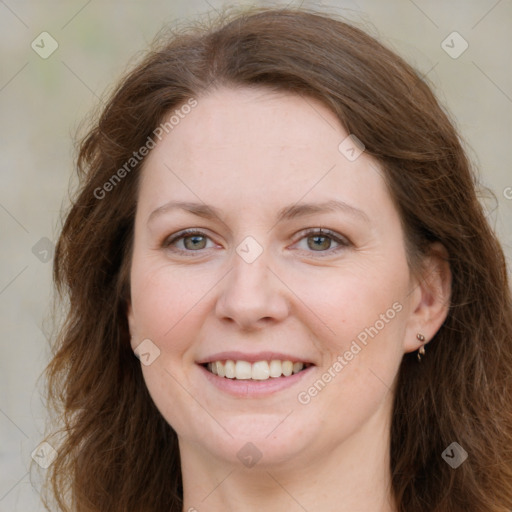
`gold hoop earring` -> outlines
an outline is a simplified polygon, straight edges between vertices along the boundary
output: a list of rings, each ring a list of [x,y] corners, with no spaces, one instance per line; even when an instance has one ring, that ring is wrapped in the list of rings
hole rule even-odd
[[[426,355],[425,354],[425,348],[423,344],[418,350],[418,352],[417,357],[419,362],[421,362],[422,356]],[[418,333],[416,337],[422,343],[426,342],[425,341],[425,336],[420,333]]]

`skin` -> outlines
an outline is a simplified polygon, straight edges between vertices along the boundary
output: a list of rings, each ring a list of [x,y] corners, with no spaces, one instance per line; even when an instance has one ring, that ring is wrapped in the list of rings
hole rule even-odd
[[[401,222],[377,163],[365,152],[351,163],[337,147],[348,135],[331,111],[316,100],[260,89],[220,88],[198,98],[198,105],[154,148],[144,163],[136,216],[128,316],[134,350],[145,338],[161,351],[152,364],[141,366],[153,402],[178,434],[184,485],[184,511],[369,511],[396,511],[390,491],[389,434],[395,378],[404,353],[419,349],[418,331],[430,341],[446,317],[451,278],[442,247],[434,244],[421,273],[409,270]],[[209,355],[230,349],[248,353],[271,350],[293,354],[316,365],[299,383],[266,397],[233,397],[212,385],[196,362]],[[349,348],[358,335],[394,306],[400,309],[361,349],[306,405],[298,400],[299,393],[306,392]],[[334,199],[343,201],[363,214],[340,211],[314,213],[277,222],[278,210],[298,202],[318,203]],[[187,201],[210,205],[220,210],[220,219],[207,219],[176,208],[149,217],[152,211],[171,201]],[[254,238],[264,251],[249,264],[235,250],[248,235]],[[199,249],[182,239],[166,245],[169,236],[194,227],[208,238],[199,240]],[[236,454],[249,441],[263,455],[254,467],[245,467]],[[315,245],[315,235],[304,234],[306,228],[329,228],[344,244],[328,238]]]

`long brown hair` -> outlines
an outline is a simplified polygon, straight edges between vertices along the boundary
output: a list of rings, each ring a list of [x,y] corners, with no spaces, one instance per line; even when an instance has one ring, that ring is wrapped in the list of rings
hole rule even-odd
[[[405,355],[400,368],[392,418],[391,455],[392,490],[400,512],[483,511],[502,512],[512,509],[512,304],[502,249],[485,218],[477,196],[476,181],[454,127],[421,77],[403,60],[361,30],[334,17],[300,9],[253,9],[178,31],[155,46],[114,91],[95,125],[81,142],[78,161],[81,183],[65,220],[54,260],[54,282],[68,312],[54,343],[54,356],[48,367],[48,400],[62,422],[61,439],[49,436],[49,442],[57,445],[58,456],[48,471],[48,486],[60,510],[125,512],[182,511],[182,487],[177,435],[156,409],[145,386],[140,367],[130,348],[126,309],[130,291],[129,274],[138,178],[143,161],[128,163],[169,113],[217,85],[266,87],[318,99],[331,109],[349,133],[355,134],[380,163],[402,220],[413,267],[432,242],[440,241],[447,250],[453,278],[450,312],[419,366],[413,353]],[[468,451],[468,460],[454,470],[443,459],[442,452],[454,441]]]

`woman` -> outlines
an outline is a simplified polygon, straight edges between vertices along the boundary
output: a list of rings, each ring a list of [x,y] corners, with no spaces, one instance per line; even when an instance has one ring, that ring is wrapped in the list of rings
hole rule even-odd
[[[312,511],[504,511],[512,509],[511,299],[502,249],[486,221],[476,195],[473,176],[455,130],[428,87],[404,61],[358,29],[338,20],[303,10],[262,9],[178,33],[148,55],[121,83],[81,146],[78,164],[83,181],[66,219],[56,252],[54,272],[57,287],[70,303],[49,369],[50,400],[64,420],[63,434],[49,476],[59,509],[81,511],[305,510]]]

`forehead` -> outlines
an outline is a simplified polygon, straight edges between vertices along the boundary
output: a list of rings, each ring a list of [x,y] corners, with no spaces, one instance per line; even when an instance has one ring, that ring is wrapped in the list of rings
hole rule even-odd
[[[317,100],[299,95],[272,91],[262,88],[221,88],[197,98],[197,103],[157,144],[145,161],[141,189],[141,207],[145,207],[146,199],[153,204],[177,198],[181,200],[198,199],[222,206],[228,198],[232,207],[249,208],[257,204],[281,204],[299,201],[303,197],[312,200],[346,199],[372,207],[372,202],[379,201],[381,208],[391,201],[378,164],[364,153],[352,162],[344,153],[351,140],[333,112]]]

